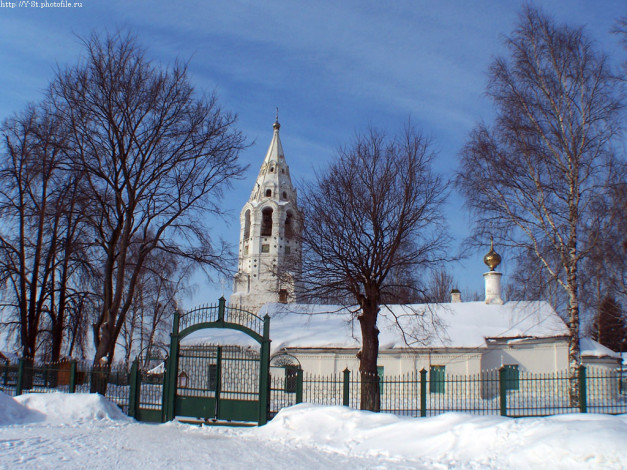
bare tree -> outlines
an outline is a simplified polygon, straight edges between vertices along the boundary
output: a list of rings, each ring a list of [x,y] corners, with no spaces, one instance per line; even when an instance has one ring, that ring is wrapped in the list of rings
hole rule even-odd
[[[443,303],[450,302],[451,296],[451,292],[455,286],[455,282],[453,276],[445,269],[440,267],[431,273],[425,294],[422,300],[426,303]]]
[[[432,153],[426,140],[409,126],[401,136],[393,139],[387,138],[383,133],[371,130],[365,135],[357,136],[353,144],[340,149],[337,160],[317,176],[301,197],[304,226],[302,234],[303,263],[302,276],[305,293],[309,298],[347,297],[360,308],[357,314],[362,336],[362,347],[359,354],[361,381],[361,408],[376,411],[380,409],[380,394],[377,372],[377,360],[379,347],[377,321],[380,305],[386,296],[393,296],[402,277],[392,278],[391,273],[400,273],[431,265],[441,258],[446,246],[446,237],[442,236],[443,220],[440,210],[446,195],[446,184],[431,171]]]
[[[496,108],[495,126],[478,125],[462,152],[461,169],[457,177],[457,185],[477,219],[475,234],[484,237],[486,232],[494,233],[503,244],[533,254],[541,263],[546,272],[564,289],[568,297],[569,363],[573,378],[579,361],[580,297],[579,268],[583,259],[588,256],[612,218],[613,212],[599,212],[598,207],[609,207],[604,203],[616,177],[612,141],[617,132],[617,120],[620,107],[615,81],[604,56],[596,51],[581,29],[558,24],[534,8],[526,8],[514,32],[505,41],[511,58],[497,58],[490,67],[488,93]],[[571,380],[571,399],[577,398],[576,382]]]
[[[87,213],[95,242],[93,258],[99,260],[102,272],[101,309],[94,323],[95,365],[112,364],[117,339],[132,303],[146,258],[159,251],[186,258],[205,266],[220,268],[220,245],[212,244],[208,236],[207,215],[220,213],[219,198],[232,179],[241,176],[243,169],[236,160],[244,138],[234,128],[235,117],[221,110],[215,96],[198,97],[189,82],[185,66],[177,64],[167,70],[152,64],[132,36],[118,33],[100,37],[93,35],[84,41],[85,55],[78,65],[59,72],[50,89],[51,97],[69,132],[70,154],[74,167],[84,172],[84,191],[91,203]],[[100,383],[91,388],[102,393],[106,384]]]
[[[6,303],[17,316],[7,322],[17,328],[23,357],[34,358],[40,341],[42,315],[50,308],[51,296],[51,285],[58,244],[61,206],[64,202],[62,177],[59,168],[62,158],[64,137],[54,116],[41,106],[31,106],[24,112],[6,121],[2,128],[4,140],[4,156],[0,170],[0,212],[3,222],[0,237],[0,270],[8,288],[5,297]]]
[[[173,256],[167,255],[147,258],[141,275],[135,291],[135,298],[124,325],[118,342],[125,354],[124,360],[126,365],[130,364],[132,354],[141,354],[144,358],[143,366],[147,366],[152,357],[167,350],[172,323],[172,314],[176,309],[176,297],[181,291],[181,284],[186,277],[187,271],[181,267]]]

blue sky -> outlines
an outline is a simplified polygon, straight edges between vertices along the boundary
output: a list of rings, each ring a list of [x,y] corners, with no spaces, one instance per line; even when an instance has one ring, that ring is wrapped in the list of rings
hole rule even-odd
[[[452,1],[371,1],[359,0],[325,1],[280,0],[235,1],[155,0],[105,1],[83,0],[81,8],[44,8],[20,6],[34,2],[16,2],[16,8],[0,7],[0,116],[2,120],[32,101],[38,101],[58,66],[75,62],[82,50],[77,37],[106,29],[126,28],[134,31],[152,59],[168,65],[178,58],[188,62],[194,86],[201,92],[216,92],[224,109],[239,114],[238,126],[253,145],[240,155],[243,163],[251,165],[245,180],[236,182],[224,205],[232,212],[226,223],[215,220],[215,233],[236,245],[239,233],[238,214],[249,193],[272,136],[275,107],[279,107],[282,143],[296,183],[333,158],[336,147],[351,141],[355,133],[371,126],[393,133],[402,128],[408,118],[431,139],[438,154],[435,168],[447,178],[456,170],[459,152],[474,124],[491,120],[493,110],[484,93],[487,68],[494,57],[504,54],[502,38],[512,30],[524,2],[464,0]],[[609,33],[618,18],[627,15],[627,4],[618,0],[565,0],[539,3],[544,11],[567,24],[584,26],[597,45],[617,63],[627,58],[616,36]],[[480,260],[486,248],[465,261],[449,266],[462,292],[483,290],[482,274],[486,269]],[[447,209],[450,230],[457,244],[468,235],[471,222],[458,195],[452,194]],[[214,301],[222,292],[219,280],[213,286],[200,282],[190,303]],[[505,258],[502,268],[506,275],[511,266]],[[231,282],[227,280],[225,294],[229,295]]]

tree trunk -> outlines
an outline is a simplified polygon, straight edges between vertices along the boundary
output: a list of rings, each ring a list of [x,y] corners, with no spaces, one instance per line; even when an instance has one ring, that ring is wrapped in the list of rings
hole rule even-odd
[[[579,332],[580,321],[579,316],[579,307],[577,295],[578,292],[576,267],[570,269],[568,273],[568,288],[569,302],[568,306],[569,322],[568,326],[569,330],[569,343],[568,350],[569,372],[569,397],[571,406],[577,406],[579,401],[579,391],[578,370],[580,363],[580,355]]]
[[[98,393],[105,396],[110,372],[113,355],[110,350],[109,346],[111,342],[111,323],[105,323],[100,329],[101,334],[94,359],[90,389],[90,393]]]
[[[359,354],[360,364],[361,386],[361,396],[360,409],[378,412],[380,411],[380,396],[379,377],[377,371],[377,362],[379,346],[378,336],[379,332],[376,326],[376,322],[378,310],[378,305],[374,302],[363,301],[362,304],[362,313],[358,318],[360,322],[362,337],[362,348]]]

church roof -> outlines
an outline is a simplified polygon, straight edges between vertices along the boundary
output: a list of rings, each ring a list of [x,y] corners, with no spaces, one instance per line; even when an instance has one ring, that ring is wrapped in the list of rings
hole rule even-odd
[[[264,163],[268,163],[272,162],[279,163],[280,159],[284,159],[284,153],[279,133],[280,126],[277,121],[274,125],[274,130],[272,139],[264,160]]]
[[[483,302],[473,302],[382,306],[377,324],[380,331],[379,339],[381,351],[414,348],[485,348],[489,339],[512,341],[525,339],[563,337],[568,335],[567,326],[546,301],[525,302],[508,302],[502,305],[487,305]],[[271,348],[273,353],[285,348],[359,348],[361,344],[360,328],[353,309],[339,306],[271,303],[261,308],[260,315],[270,314],[271,320],[270,326]],[[227,330],[201,330],[183,340],[183,344],[225,344],[256,345],[253,340],[238,332]]]
[[[273,126],[273,136],[262,164],[259,171],[257,178],[248,202],[254,205],[267,200],[267,190],[271,191],[270,199],[278,203],[282,203],[289,201],[294,204],[296,203],[296,191],[292,184],[288,166],[285,157],[279,133],[280,125],[277,120]],[[285,197],[282,196],[285,191]]]

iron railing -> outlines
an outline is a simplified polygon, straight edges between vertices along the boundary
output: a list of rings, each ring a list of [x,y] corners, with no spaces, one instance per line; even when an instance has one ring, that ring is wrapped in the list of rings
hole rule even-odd
[[[504,368],[468,375],[452,375],[432,376],[424,370],[403,375],[376,377],[380,387],[380,411],[405,416],[432,416],[447,412],[462,412],[483,415],[499,415],[517,417],[550,415],[581,412],[616,414],[627,413],[627,392],[623,370],[592,366],[582,367],[573,375],[566,371],[542,374]],[[168,395],[165,386],[164,374],[151,374],[139,368],[137,359],[129,370],[119,366],[108,369],[95,368],[91,364],[72,361],[49,364],[39,364],[27,359],[20,359],[18,363],[0,362],[0,391],[13,396],[28,392],[43,393],[56,391],[67,392],[90,392],[92,381],[98,381],[98,374],[107,374],[106,396],[128,414],[144,421],[164,421],[164,401]],[[324,405],[342,405],[357,409],[360,407],[362,381],[359,373],[346,370],[339,374],[323,375],[306,374],[299,368],[284,366],[271,368],[269,376],[269,417],[274,416],[280,409],[302,402]],[[224,351],[224,362],[227,366],[230,358],[246,361],[233,371],[232,381],[251,382],[250,394],[254,394],[260,378],[255,374],[258,359],[255,355],[243,357],[226,347]],[[182,358],[196,352],[185,348]],[[253,365],[251,373],[244,369],[249,362]],[[228,388],[225,380],[225,393],[232,393]],[[185,393],[184,386],[179,388],[179,393]]]

